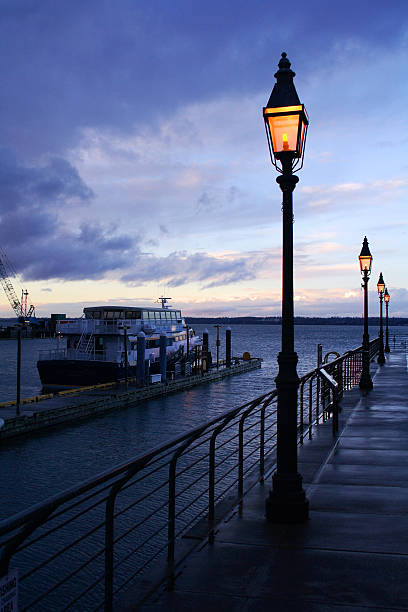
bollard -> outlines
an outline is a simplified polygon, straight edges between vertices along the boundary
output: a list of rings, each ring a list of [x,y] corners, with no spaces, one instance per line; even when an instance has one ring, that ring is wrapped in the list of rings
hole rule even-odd
[[[204,329],[202,336],[203,336],[202,353],[202,371],[203,373],[207,371],[208,367],[208,347],[209,337],[208,330]]]
[[[226,331],[226,367],[229,368],[231,367],[231,328],[227,326]]]
[[[145,359],[144,364],[144,381],[150,381],[150,361],[149,359]]]
[[[220,341],[220,337],[219,332],[221,325],[219,324],[217,324],[213,326],[216,327],[217,331],[216,342],[216,354],[217,358],[216,363],[217,371],[219,368],[219,355]]]
[[[317,347],[317,367],[321,367],[322,365],[322,344],[318,344]]]
[[[137,385],[144,385],[145,371],[145,356],[146,338],[144,332],[139,332],[137,338]]]
[[[127,328],[125,325],[123,329],[124,333],[124,360],[125,376],[125,380],[126,390],[128,387],[128,345]]]
[[[167,336],[161,333],[160,338],[160,367],[161,379],[163,383],[167,382],[166,370],[167,372],[167,352],[166,354],[167,346]]]
[[[186,327],[186,351],[187,359],[189,354],[190,348],[190,329],[191,329],[187,324]]]

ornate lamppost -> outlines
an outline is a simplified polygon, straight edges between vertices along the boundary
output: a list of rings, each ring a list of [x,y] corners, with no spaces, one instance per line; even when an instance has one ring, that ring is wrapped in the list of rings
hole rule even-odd
[[[364,326],[362,346],[362,370],[359,385],[360,389],[367,390],[372,390],[373,385],[370,373],[369,342],[368,323],[368,285],[369,277],[371,272],[372,258],[369,248],[367,239],[365,236],[359,257],[360,265],[360,269],[363,279],[362,287],[364,291]]]
[[[383,300],[385,285],[382,273],[381,271],[377,285],[378,292],[380,305],[380,318],[379,341],[379,352],[377,361],[379,365],[383,365],[385,362],[384,350],[383,333]]]
[[[386,339],[384,351],[388,353],[390,352],[389,341],[389,329],[388,312],[390,297],[390,295],[387,288],[385,288],[384,296],[384,300],[386,308]]]
[[[281,351],[278,356],[279,371],[276,378],[277,396],[277,468],[273,476],[273,487],[266,502],[266,515],[268,520],[278,523],[293,523],[304,522],[308,517],[309,504],[302,486],[302,478],[297,469],[297,409],[299,380],[296,368],[298,358],[294,348],[293,262],[293,203],[292,194],[299,179],[292,172],[302,167],[307,128],[309,121],[304,105],[300,103],[293,81],[295,74],[290,68],[291,64],[284,52],[279,62],[279,69],[275,74],[276,82],[263,113],[271,161],[280,174],[276,179],[283,194],[282,210],[283,214],[282,301],[282,338]]]

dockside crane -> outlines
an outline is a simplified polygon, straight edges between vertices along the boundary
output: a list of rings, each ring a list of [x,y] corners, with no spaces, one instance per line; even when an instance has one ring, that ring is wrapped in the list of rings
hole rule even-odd
[[[8,259],[3,249],[0,248],[0,281],[11,306],[17,317],[23,317],[27,319],[35,316],[35,306],[28,303],[28,291],[23,289],[21,295],[21,301],[17,296],[12,282],[10,277],[18,277],[11,263]]]

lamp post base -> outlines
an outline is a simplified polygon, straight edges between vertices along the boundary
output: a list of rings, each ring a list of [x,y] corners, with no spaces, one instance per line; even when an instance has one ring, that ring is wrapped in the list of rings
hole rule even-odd
[[[265,502],[266,517],[269,522],[282,524],[285,523],[302,523],[308,520],[309,512],[309,502],[302,487],[302,478],[300,474],[284,476],[279,476],[276,471],[273,477],[273,488]]]
[[[384,365],[386,361],[385,359],[384,352],[380,352],[379,357],[378,355],[377,363],[380,365]]]
[[[362,390],[372,390],[373,388],[373,383],[370,375],[371,374],[363,372],[361,376],[359,384],[359,388]]]

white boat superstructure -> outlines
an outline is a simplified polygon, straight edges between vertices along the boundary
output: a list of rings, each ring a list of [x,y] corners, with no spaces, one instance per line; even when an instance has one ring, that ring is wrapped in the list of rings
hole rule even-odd
[[[112,377],[112,369],[107,368],[108,364],[117,370],[116,378],[120,377],[125,362],[128,368],[136,367],[141,338],[143,340],[145,361],[149,361],[149,367],[153,372],[157,367],[160,357],[160,336],[166,336],[166,354],[170,357],[184,354],[201,344],[201,339],[187,326],[180,310],[168,307],[166,303],[169,298],[162,297],[160,307],[97,306],[84,308],[84,317],[59,320],[56,327],[57,334],[66,339],[66,348],[54,351],[41,351],[38,363],[38,367],[43,385],[48,386],[52,384],[61,385],[54,380],[54,374],[58,371],[57,379],[62,379],[61,362],[65,361],[66,378],[69,379],[69,370],[76,371],[79,365],[71,362],[93,362],[95,371],[98,363],[106,364],[98,369],[106,372],[103,378]],[[94,384],[87,380],[80,384]],[[125,352],[125,334],[126,338],[127,356]],[[76,372],[74,378],[78,378],[80,373]],[[68,368],[67,360],[72,363]],[[102,376],[96,375],[99,381]],[[89,379],[89,370],[86,375]]]

